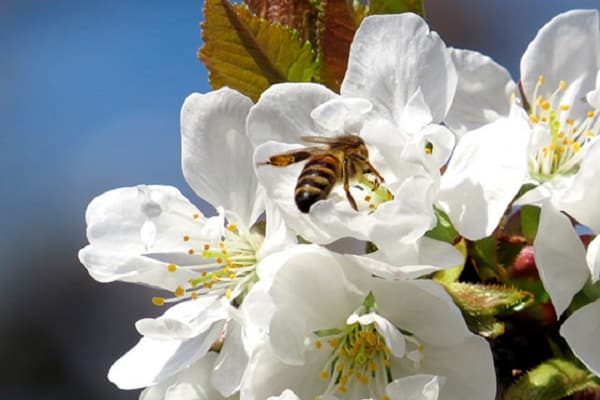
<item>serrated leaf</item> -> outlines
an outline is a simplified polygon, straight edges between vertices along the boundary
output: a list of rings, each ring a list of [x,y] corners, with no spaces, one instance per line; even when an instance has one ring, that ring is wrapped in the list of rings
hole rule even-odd
[[[479,335],[489,339],[494,339],[504,334],[506,329],[505,323],[496,320],[496,318],[488,316],[472,316],[467,314],[463,314],[469,330]]]
[[[503,274],[497,256],[498,240],[492,236],[473,242],[468,242],[467,251],[468,249],[468,254],[476,270],[477,274],[481,281],[486,281],[492,279],[500,281]]]
[[[319,52],[320,67],[319,74],[319,81],[338,93],[346,71],[349,54],[350,45],[353,39],[354,34],[362,19],[355,11],[350,2],[343,0],[321,0],[321,7],[318,18],[317,33],[317,37]]]
[[[532,294],[515,288],[498,285],[489,285],[457,282],[453,282],[444,285],[447,291],[462,311],[467,314],[473,316],[482,316],[486,317],[503,315],[523,308],[535,299]]]
[[[569,361],[557,358],[546,361],[524,375],[515,383],[509,387],[504,397],[505,400],[558,400],[583,390],[590,390],[600,393],[600,387],[591,373],[585,369]]]
[[[251,15],[245,6],[233,5],[226,0],[205,0],[205,20],[202,24],[204,45],[199,51],[198,56],[208,69],[211,86],[215,89],[228,86],[241,92],[256,101],[262,92],[275,83],[290,81],[299,82],[311,81],[316,71],[315,55],[309,43],[303,41],[290,29],[282,25],[270,23],[256,16]]]
[[[422,0],[370,0],[369,5],[369,15],[378,14],[390,14],[408,12],[412,12],[421,16],[424,17],[425,15],[424,5]]]
[[[297,31],[302,39],[315,43],[316,37],[317,10],[310,0],[244,0],[253,14],[270,22],[282,24]]]
[[[540,212],[540,208],[535,206],[528,205],[524,205],[521,209],[521,229],[524,237],[532,244],[536,236],[539,223]]]

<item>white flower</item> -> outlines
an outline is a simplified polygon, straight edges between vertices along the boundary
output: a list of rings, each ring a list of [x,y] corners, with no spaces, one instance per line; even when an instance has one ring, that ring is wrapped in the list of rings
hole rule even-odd
[[[275,209],[264,199],[252,168],[252,147],[245,133],[245,119],[252,103],[249,99],[230,89],[222,89],[205,95],[193,94],[186,99],[181,111],[182,155],[183,172],[187,181],[197,194],[216,208],[219,215],[207,218],[174,188],[165,186],[142,186],[116,189],[103,194],[91,202],[86,213],[89,245],[80,251],[79,258],[94,278],[103,282],[119,280],[145,284],[172,291],[171,297],[153,297],[155,305],[178,302],[160,318],[140,320],[136,325],[143,337],[137,345],[113,365],[108,378],[122,388],[129,389],[157,385],[167,381],[205,356],[218,338],[224,343],[212,369],[211,382],[223,396],[229,396],[238,389],[248,360],[241,333],[245,321],[229,303],[233,300],[239,305],[258,279],[255,268],[264,260],[295,242]],[[267,216],[266,236],[253,230],[252,226],[263,211]]]
[[[493,399],[495,394],[495,378],[490,349],[485,340],[469,332],[458,309],[442,288],[429,280],[391,282],[374,278],[354,266],[343,257],[316,246],[298,246],[274,276],[269,292],[274,309],[269,328],[269,342],[256,350],[250,362],[249,373],[241,389],[242,398],[261,399],[280,394],[285,389],[291,389],[301,399],[326,398],[368,399],[398,398],[395,393],[421,394],[418,398],[435,399],[439,390],[439,399]],[[406,377],[423,374],[432,376],[420,385],[400,380]],[[435,376],[439,377],[424,388]]]
[[[540,30],[523,55],[521,62],[521,78],[519,88],[512,80],[506,70],[487,57],[473,51],[455,50],[451,52],[459,77],[457,92],[446,122],[461,135],[468,131],[508,116],[512,104],[521,97],[521,104],[526,113],[522,114],[529,126],[531,140],[527,144],[527,180],[540,185],[526,194],[519,202],[525,204],[540,202],[544,198],[552,197],[554,203],[559,205],[564,194],[569,192],[574,177],[600,129],[597,76],[600,71],[600,35],[597,10],[574,10],[556,16]],[[502,153],[506,159],[521,157],[523,143],[511,137],[504,140],[510,141],[516,151]],[[504,136],[505,131],[498,131],[497,135]]]
[[[565,339],[574,353],[586,366],[591,371],[598,376],[600,376],[600,350],[598,347],[598,338],[600,335],[600,300],[597,300],[584,306],[573,313],[561,326],[560,333]]]

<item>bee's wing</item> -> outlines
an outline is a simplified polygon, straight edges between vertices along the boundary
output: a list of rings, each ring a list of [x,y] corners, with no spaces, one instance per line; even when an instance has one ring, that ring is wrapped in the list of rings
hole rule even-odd
[[[339,136],[330,137],[320,136],[302,136],[301,139],[305,142],[309,143],[324,144],[332,146],[349,145],[356,145],[358,137],[354,135],[341,135]]]
[[[322,148],[324,147],[314,146],[291,150],[286,152],[277,154],[270,156],[268,161],[258,163],[258,165],[286,166],[305,160],[311,156],[317,154],[321,153],[326,149]]]

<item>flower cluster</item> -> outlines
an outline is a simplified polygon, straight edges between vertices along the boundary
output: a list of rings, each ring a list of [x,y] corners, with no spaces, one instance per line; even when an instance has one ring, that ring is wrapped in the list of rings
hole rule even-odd
[[[520,80],[515,84],[505,69],[481,53],[448,48],[418,15],[410,14],[365,17],[352,42],[346,73],[339,94],[317,83],[280,83],[267,89],[256,103],[229,87],[187,97],[181,111],[182,169],[191,188],[217,212],[207,217],[171,186],[140,186],[115,189],[92,200],[86,213],[88,244],[78,256],[93,278],[101,282],[124,281],[157,287],[156,306],[169,306],[161,317],[136,322],[141,341],[112,365],[107,377],[122,389],[143,389],[140,399],[305,399],[495,399],[501,378],[494,336],[479,328],[485,321],[502,322],[492,300],[474,306],[467,304],[478,289],[506,285],[494,293],[507,296],[510,285],[554,310],[546,326],[557,326],[568,350],[589,370],[592,382],[600,372],[600,349],[594,340],[600,333],[600,300],[594,285],[600,277],[600,188],[594,184],[600,168],[600,148],[596,144],[600,126],[600,34],[597,11],[572,11],[558,16],[543,27],[522,56]],[[523,286],[518,274],[538,277],[539,289]],[[519,254],[507,264],[499,248],[509,246]],[[494,259],[484,253],[484,243],[493,243]],[[530,255],[533,273],[520,265]],[[509,311],[528,310],[524,300]]]

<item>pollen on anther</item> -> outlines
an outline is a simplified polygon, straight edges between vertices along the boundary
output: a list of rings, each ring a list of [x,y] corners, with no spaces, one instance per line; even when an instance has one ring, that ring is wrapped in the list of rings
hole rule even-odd
[[[161,306],[165,304],[164,303],[165,299],[161,297],[152,297],[152,303],[157,306]]]
[[[319,375],[321,379],[325,379],[324,380],[329,378],[329,373],[326,371],[321,371]]]
[[[179,286],[175,289],[174,294],[176,297],[180,297],[184,295],[185,291],[185,289],[181,286]]]
[[[167,270],[170,272],[175,272],[177,270],[177,266],[174,264],[170,264],[167,266]]]
[[[371,200],[371,196],[367,195],[364,197],[364,199],[367,203],[368,202]]]
[[[203,247],[204,251],[208,251],[210,249],[210,245],[208,244],[204,244],[204,245]]]
[[[529,117],[529,121],[534,124],[538,123],[539,122],[539,118],[535,115],[534,114],[530,114]]]
[[[231,300],[232,295],[232,291],[231,288],[227,288],[225,294],[226,298],[229,300]]]
[[[544,77],[543,75],[539,75],[538,78],[538,85],[543,85],[545,81]]]
[[[233,231],[237,230],[237,225],[233,223],[231,223],[227,225],[227,228],[228,230],[233,232]]]
[[[570,108],[571,107],[567,104],[562,104],[558,107],[560,107],[560,110],[564,111],[568,111]]]
[[[194,213],[192,216],[193,219],[197,219],[199,218],[199,214],[198,213]]]
[[[183,241],[189,241],[190,239],[191,238],[187,235],[184,235],[183,237]]]
[[[195,250],[191,248],[188,250],[188,254],[191,255],[193,255],[195,252]]]
[[[198,297],[198,293],[194,292],[192,292],[190,296],[192,300],[196,300]]]
[[[595,116],[595,112],[593,111],[588,111],[587,113],[587,117],[589,118],[593,118]]]
[[[331,339],[328,342],[330,346],[330,347],[334,348],[338,346],[339,344],[339,339],[335,338]]]
[[[431,155],[432,153],[432,148],[428,147],[426,147],[424,151],[426,153],[424,154]]]
[[[541,105],[542,109],[547,110],[550,108],[550,103],[548,101],[544,101]]]
[[[566,82],[567,81],[562,80],[559,82],[559,86],[560,90],[566,90],[567,86],[568,86]]]
[[[320,340],[316,340],[314,344],[315,346],[315,348],[320,349],[322,346],[322,342]]]

